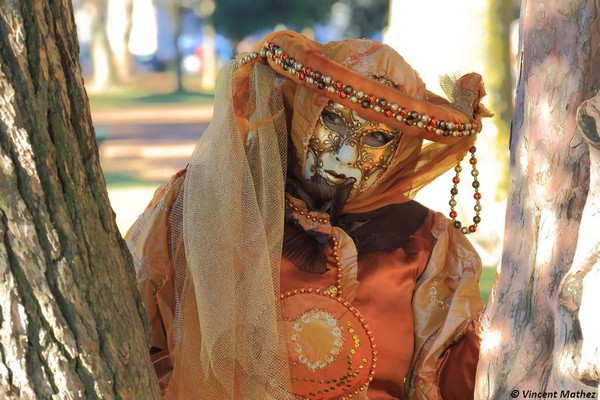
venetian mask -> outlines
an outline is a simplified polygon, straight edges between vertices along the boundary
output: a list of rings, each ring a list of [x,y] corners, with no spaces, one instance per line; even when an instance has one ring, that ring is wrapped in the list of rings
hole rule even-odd
[[[355,182],[349,196],[348,200],[372,187],[387,169],[396,150],[401,136],[400,132],[380,123],[367,121],[359,116],[356,112],[341,105],[330,101],[328,105],[322,112],[314,132],[309,142],[307,157],[303,173],[305,179],[310,179],[314,176],[319,176],[325,179],[330,185],[338,185],[343,183],[348,179],[353,178]]]

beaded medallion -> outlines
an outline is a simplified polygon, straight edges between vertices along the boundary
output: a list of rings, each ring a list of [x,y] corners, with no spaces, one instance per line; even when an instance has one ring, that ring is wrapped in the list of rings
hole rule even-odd
[[[366,390],[373,377],[376,365],[377,353],[373,335],[366,322],[357,309],[342,297],[342,267],[338,252],[338,240],[331,235],[332,252],[337,270],[337,283],[325,289],[311,288],[301,288],[282,293],[279,298],[287,345],[292,390],[295,395],[305,399],[342,399],[351,398]],[[306,218],[310,218],[310,214],[302,213]]]

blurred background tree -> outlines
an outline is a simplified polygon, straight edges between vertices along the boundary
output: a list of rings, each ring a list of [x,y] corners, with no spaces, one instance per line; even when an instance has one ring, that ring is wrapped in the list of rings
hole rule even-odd
[[[374,35],[380,36],[382,30],[388,23],[389,0],[309,0],[294,2],[283,0],[219,0],[216,4],[214,14],[210,17],[215,27],[234,40],[240,41],[249,35],[279,26],[284,25],[291,29],[300,30],[311,29],[315,25],[325,25],[330,24],[340,28],[338,35],[342,37],[370,37]],[[240,16],[236,18],[231,16]]]
[[[142,71],[159,72],[169,71],[174,83],[174,92],[183,93],[187,90],[213,91],[217,69],[240,51],[246,51],[249,43],[253,43],[261,36],[276,29],[286,28],[300,31],[322,42],[349,37],[372,37],[381,40],[381,32],[388,23],[389,0],[309,0],[302,2],[289,2],[280,0],[127,0],[73,0],[81,45],[82,64],[89,79],[88,87],[98,91],[129,83],[133,73]],[[189,74],[199,78],[197,83],[189,85]]]

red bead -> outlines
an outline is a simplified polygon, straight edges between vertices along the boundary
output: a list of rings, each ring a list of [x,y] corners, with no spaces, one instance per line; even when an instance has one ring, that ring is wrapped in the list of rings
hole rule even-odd
[[[459,131],[457,135],[459,136],[457,137],[464,137],[464,132],[463,131]]]
[[[429,124],[426,128],[426,130],[429,130],[427,131],[432,132],[434,130],[434,126],[430,125]]]
[[[386,117],[391,117],[392,115],[392,111],[390,109],[386,109],[388,110],[385,110],[384,115],[385,113]]]
[[[403,116],[407,116],[409,112],[410,111],[406,108],[403,108],[400,110],[400,114]]]
[[[376,99],[376,96],[372,94],[368,96],[368,100],[370,103],[374,103]]]
[[[471,157],[469,161],[471,165],[473,165],[477,164],[477,159],[475,157]]]
[[[341,89],[343,87],[343,83],[340,81],[335,81],[333,85],[336,89]]]
[[[438,125],[439,121],[436,117],[432,118],[430,122],[433,127],[436,127]]]
[[[282,54],[281,59],[285,61],[286,60],[290,57],[289,56],[287,53],[283,53],[285,54]]]
[[[339,93],[339,97],[342,98],[346,98],[347,96],[347,94],[345,92],[341,91]]]
[[[304,68],[304,72],[307,76],[311,76],[310,75],[312,72],[312,68],[308,67],[306,67]]]
[[[458,184],[460,182],[460,178],[458,176],[454,176],[452,179],[452,181],[454,184]]]
[[[301,72],[298,74],[298,76],[300,80],[304,80],[305,78],[305,74]]]
[[[477,230],[476,226],[472,225],[468,227],[469,231],[469,232],[473,233]]]
[[[454,219],[455,218],[457,217],[457,212],[453,210],[453,211],[450,212],[449,216]]]
[[[274,44],[274,42],[268,42],[268,48],[271,49],[273,48]]]
[[[476,192],[473,197],[474,197],[475,200],[480,200],[481,198],[482,197],[480,192]]]

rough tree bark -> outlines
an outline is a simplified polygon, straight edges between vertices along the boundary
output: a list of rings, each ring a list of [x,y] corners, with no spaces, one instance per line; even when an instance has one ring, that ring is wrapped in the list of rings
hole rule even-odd
[[[72,6],[69,0],[23,1],[0,0],[0,397],[4,399],[80,399],[158,399],[160,395],[147,351],[148,333],[143,321],[144,312],[135,289],[131,258],[118,232],[100,167],[88,102],[81,77]]]
[[[502,267],[483,319],[484,336],[477,377],[476,399],[534,398],[531,393],[547,392],[558,398],[598,397],[600,370],[598,317],[588,310],[598,307],[599,279],[598,214],[599,196],[597,147],[592,153],[592,164],[588,145],[576,129],[577,107],[597,93],[600,85],[600,6],[597,0],[532,0],[523,2],[521,24],[521,65],[512,130],[509,194]],[[586,113],[596,116],[589,105],[580,110],[581,130],[591,132],[588,136],[598,146],[596,126]],[[590,164],[595,182],[590,187]]]

